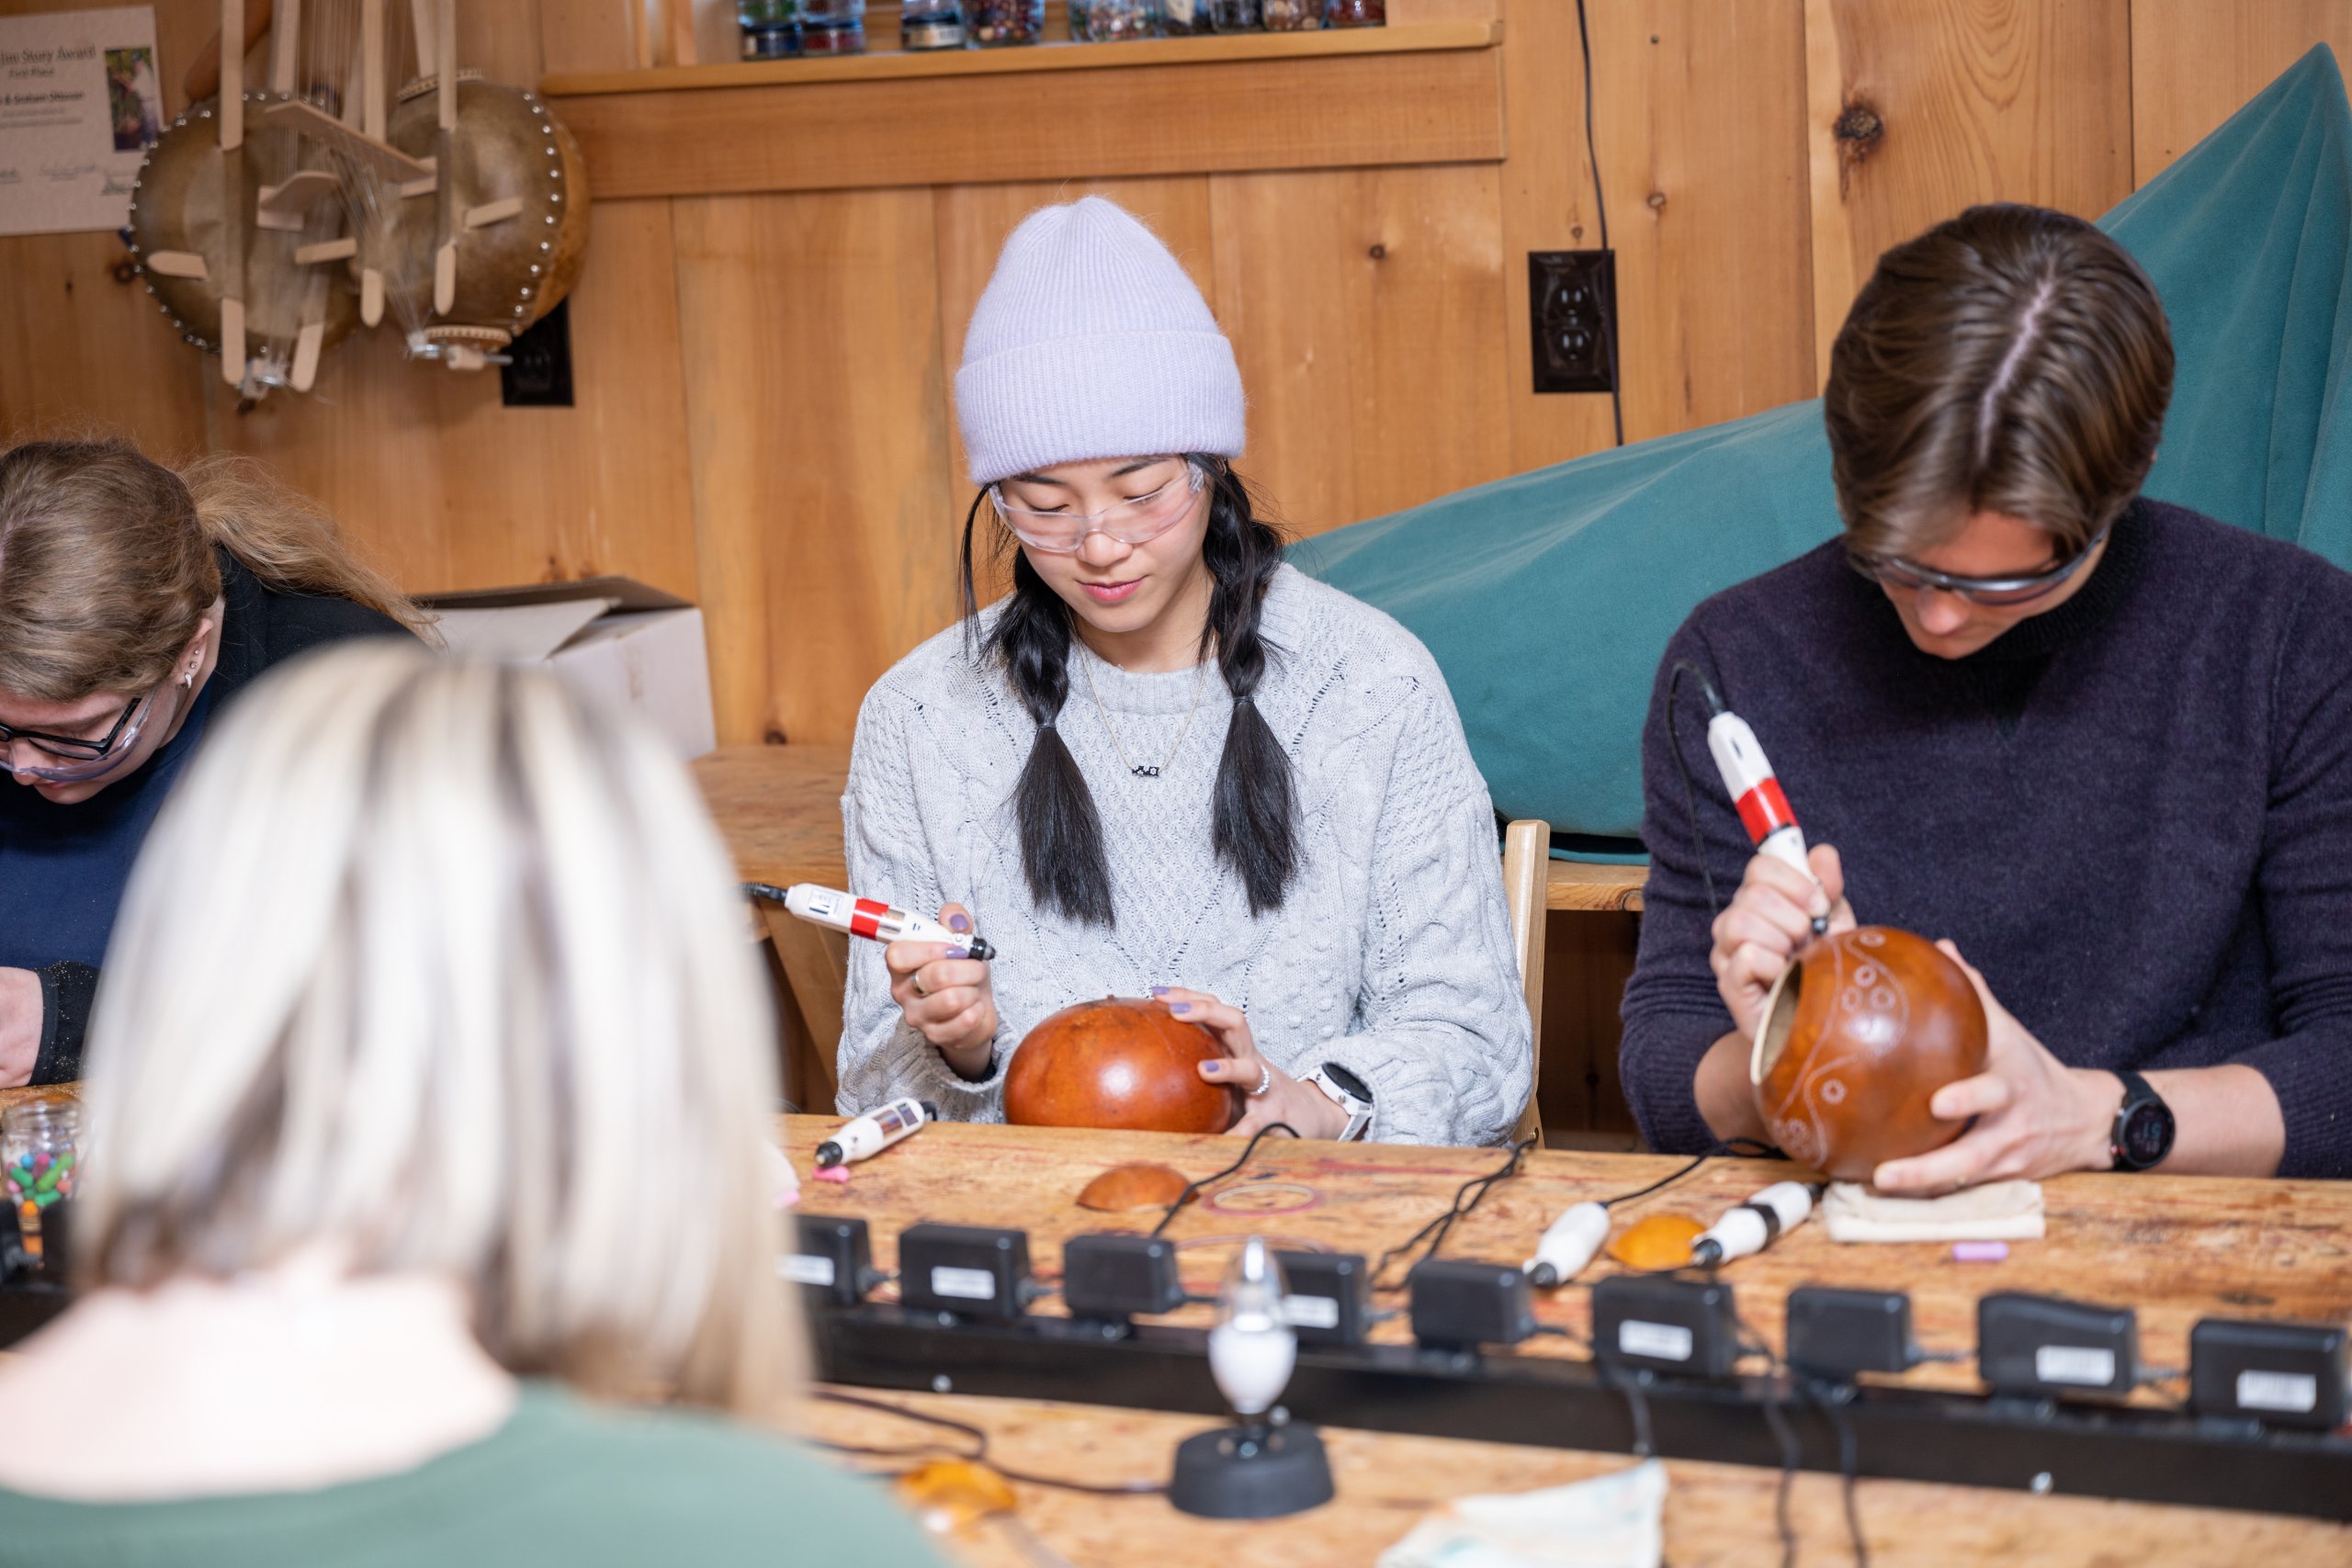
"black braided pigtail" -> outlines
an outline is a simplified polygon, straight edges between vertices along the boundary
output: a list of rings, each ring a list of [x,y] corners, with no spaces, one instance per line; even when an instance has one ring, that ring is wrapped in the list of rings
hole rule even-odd
[[[1253,701],[1268,662],[1260,624],[1266,592],[1283,558],[1280,534],[1255,515],[1247,488],[1227,461],[1200,457],[1212,478],[1210,517],[1203,553],[1215,582],[1204,640],[1204,655],[1214,649],[1234,704],[1214,789],[1213,840],[1216,854],[1240,876],[1254,917],[1279,908],[1299,867],[1296,790],[1289,757]]]
[[[1072,633],[1069,609],[1015,550],[1012,591],[980,652],[1003,661],[1009,682],[1039,728],[1013,795],[1025,878],[1033,901],[1079,921],[1108,928],[1114,924],[1114,903],[1100,818],[1081,772],[1055,727],[1068,694],[1067,667]],[[968,511],[962,548],[962,594],[968,629],[976,625],[973,534],[985,490]]]

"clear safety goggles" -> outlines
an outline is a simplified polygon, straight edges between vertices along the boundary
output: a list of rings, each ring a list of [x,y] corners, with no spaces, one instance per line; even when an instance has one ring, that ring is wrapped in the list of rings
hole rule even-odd
[[[1147,495],[1132,498],[1094,513],[1025,508],[1008,503],[999,484],[990,484],[987,492],[998,517],[1023,545],[1046,553],[1075,554],[1091,534],[1102,533],[1129,547],[1140,546],[1168,531],[1185,517],[1206,479],[1202,466],[1187,458],[1181,472]]]
[[[1968,602],[1988,607],[2016,606],[2042,598],[2067,581],[2107,537],[2109,529],[2102,529],[2085,548],[2068,560],[2037,573],[2000,578],[1969,577],[1943,572],[1901,558],[1854,558],[1855,570],[1882,583],[1906,590],[1928,589],[1951,593]]]
[[[13,775],[51,783],[76,783],[100,777],[117,768],[136,745],[155,707],[156,692],[152,691],[128,706],[102,738],[62,737],[0,724],[0,766]]]

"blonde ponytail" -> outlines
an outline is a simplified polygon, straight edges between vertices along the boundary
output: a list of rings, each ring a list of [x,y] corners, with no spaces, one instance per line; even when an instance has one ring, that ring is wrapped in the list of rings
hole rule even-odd
[[[76,702],[96,693],[138,694],[164,681],[222,590],[215,545],[226,549],[267,587],[283,592],[344,597],[420,630],[424,619],[411,603],[349,551],[327,516],[245,458],[214,457],[190,466],[184,479],[120,440],[28,442],[0,455],[0,689],[41,702]]]
[[[338,526],[314,502],[277,479],[260,463],[239,455],[221,454],[202,457],[180,468],[177,475],[191,493],[198,524],[209,542],[226,549],[266,586],[280,592],[345,599],[379,613],[418,632],[430,619],[378,571],[357,557],[342,539]]]

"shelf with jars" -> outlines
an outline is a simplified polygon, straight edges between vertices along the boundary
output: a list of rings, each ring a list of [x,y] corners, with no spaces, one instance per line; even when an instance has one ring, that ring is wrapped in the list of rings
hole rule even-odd
[[[1197,34],[1001,48],[905,50],[548,76],[540,84],[581,143],[596,198],[1429,163],[1498,162],[1504,156],[1499,20],[1463,19],[1302,30]]]

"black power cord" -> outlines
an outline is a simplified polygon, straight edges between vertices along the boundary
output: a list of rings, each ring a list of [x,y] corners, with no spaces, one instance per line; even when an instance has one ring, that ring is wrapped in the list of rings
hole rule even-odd
[[[1870,1559],[1866,1537],[1860,1518],[1857,1483],[1859,1463],[1857,1435],[1843,1407],[1851,1390],[1791,1370],[1800,1389],[1818,1407],[1833,1427],[1838,1438],[1843,1508],[1856,1568],[1869,1568]]]
[[[1708,1159],[1714,1156],[1712,1151],[1695,1156],[1668,1175],[1641,1188],[1600,1201],[1600,1207],[1608,1209],[1648,1196],[1679,1180],[1699,1169]]]
[[[1426,1238],[1429,1243],[1420,1261],[1435,1257],[1454,1223],[1475,1210],[1496,1183],[1520,1174],[1526,1156],[1536,1141],[1532,1137],[1513,1145],[1504,1165],[1482,1176],[1472,1178],[1458,1190],[1448,1210],[1425,1224],[1404,1242],[1385,1251],[1369,1271],[1374,1291],[1391,1291],[1404,1289],[1404,1281],[1385,1285],[1379,1282],[1391,1262],[1401,1255],[1408,1255]]]
[[[1250,1140],[1238,1158],[1223,1169],[1190,1183],[1170,1204],[1149,1234],[1153,1237],[1159,1236],[1182,1210],[1201,1190],[1240,1170],[1253,1156],[1260,1143],[1269,1134],[1279,1130],[1296,1139],[1302,1135],[1287,1122],[1275,1122],[1261,1127]]]
[[[1015,1471],[989,1458],[990,1434],[978,1426],[888,1403],[820,1388],[812,1396],[825,1402],[880,1413],[956,1434],[972,1441],[968,1452],[935,1441],[896,1449],[811,1439],[816,1445],[837,1452],[865,1457],[916,1459],[943,1452],[968,1462],[981,1463],[1012,1482],[1094,1495],[1126,1496],[1158,1495],[1168,1490],[1164,1483],[1142,1481],[1098,1483]]]
[[[1609,231],[1594,128],[1592,55],[1589,37],[1585,0],[1577,0],[1577,8],[1584,96],[1583,108],[1589,164],[1591,171],[1600,250],[1610,252]],[[1618,361],[1617,333],[1613,330],[1607,334],[1611,364],[1611,394],[1614,444],[1622,447],[1624,444],[1622,396]],[[1614,306],[1612,281],[1612,310]]]
[[[1774,1389],[1762,1402],[1762,1410],[1781,1454],[1781,1465],[1775,1495],[1775,1522],[1781,1551],[1781,1568],[1794,1568],[1798,1558],[1798,1540],[1791,1516],[1791,1498],[1794,1479],[1801,1463],[1801,1450],[1793,1430],[1789,1424],[1778,1387],[1783,1369],[1777,1353],[1742,1320],[1735,1319],[1745,1351],[1765,1358]]]
[[[1725,712],[1725,705],[1704,672],[1688,660],[1677,660],[1670,670],[1665,705],[1665,719],[1668,742],[1677,762],[1686,799],[1686,813],[1690,828],[1695,858],[1713,916],[1722,913],[1722,903],[1713,883],[1695,806],[1695,790],[1690,771],[1674,723],[1676,694],[1685,673],[1697,682],[1712,716]]]

